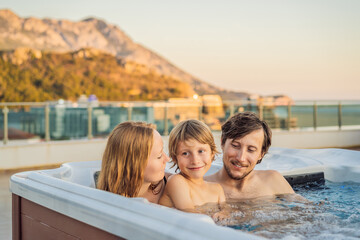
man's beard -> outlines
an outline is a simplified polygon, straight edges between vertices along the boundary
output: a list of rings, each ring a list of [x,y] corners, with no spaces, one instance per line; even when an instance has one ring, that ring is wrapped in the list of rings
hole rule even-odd
[[[238,177],[233,175],[231,172],[231,171],[227,166],[226,164],[222,165],[224,166],[224,168],[226,171],[229,177],[234,180],[241,180],[243,179],[250,174],[253,170],[253,169],[247,173],[243,176]],[[230,162],[229,164],[231,164]]]

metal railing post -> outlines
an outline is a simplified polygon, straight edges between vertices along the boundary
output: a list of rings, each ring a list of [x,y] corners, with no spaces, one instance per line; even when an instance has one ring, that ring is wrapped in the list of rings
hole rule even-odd
[[[133,108],[131,104],[129,104],[127,108],[128,120],[129,121],[133,120],[132,119],[132,112]]]
[[[234,106],[234,104],[232,104],[229,106],[230,110],[230,116],[228,117],[232,117],[233,116],[235,111]]]
[[[3,139],[3,143],[5,146],[8,142],[8,115],[9,109],[5,106],[3,110],[4,118],[4,130]]]
[[[92,139],[93,138],[92,131],[92,107],[90,103],[89,102],[88,109],[88,139]]]
[[[342,124],[342,107],[341,102],[339,102],[338,109],[338,122],[339,130],[341,130]]]
[[[288,124],[287,125],[287,129],[290,130],[291,128],[291,103],[288,103],[287,110],[288,114],[287,119]]]
[[[168,129],[168,107],[167,103],[165,103],[164,112],[164,136],[167,136],[169,134]]]
[[[50,128],[49,119],[50,109],[49,104],[46,104],[45,109],[45,141],[50,141]]]
[[[263,120],[263,105],[261,102],[259,105],[259,116],[260,120]]]
[[[317,106],[316,102],[314,102],[313,109],[313,126],[315,131],[316,131],[317,125]]]

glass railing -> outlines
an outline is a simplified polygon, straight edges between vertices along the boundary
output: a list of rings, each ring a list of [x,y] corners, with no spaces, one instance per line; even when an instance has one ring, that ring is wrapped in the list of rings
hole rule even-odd
[[[360,128],[360,101],[322,102],[297,102],[286,105],[281,105],[270,102],[240,101],[236,102],[227,102],[212,104],[204,104],[200,101],[178,100],[176,101],[139,102],[110,102],[68,103],[64,102],[60,103],[0,103],[2,110],[0,117],[0,137],[5,145],[9,141],[24,139],[36,139],[40,141],[101,138],[106,137],[117,124],[128,120],[137,121],[143,121],[155,124],[162,135],[168,135],[172,128],[182,120],[191,119],[199,119],[203,121],[214,131],[220,131],[222,125],[228,117],[238,112],[251,111],[256,113],[269,124],[272,129],[288,131],[294,131],[339,130],[353,128]]]

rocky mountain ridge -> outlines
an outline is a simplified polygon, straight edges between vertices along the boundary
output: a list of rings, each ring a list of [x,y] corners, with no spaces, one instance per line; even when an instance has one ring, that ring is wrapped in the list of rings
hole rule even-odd
[[[46,101],[63,98],[70,100],[75,100],[83,94],[89,95],[94,94],[102,101],[113,101],[162,100],[174,97],[185,98],[193,97],[194,92],[192,88],[189,84],[167,76],[161,75],[144,65],[129,61],[125,61],[112,55],[97,49],[87,48],[83,48],[76,51],[62,53],[49,51],[43,51],[27,48],[18,48],[14,50],[0,51],[0,102],[33,102]]]
[[[76,22],[66,20],[44,19],[40,19],[32,17],[26,18],[22,18],[18,16],[10,10],[0,10],[0,49],[4,50],[15,49],[21,47],[27,47],[40,50],[65,52],[70,51],[75,51],[79,49],[89,47],[98,49],[109,53],[126,61],[134,62],[143,65],[159,74],[168,76],[189,83],[200,94],[219,94],[223,96],[228,95],[236,96],[236,98],[242,98],[247,96],[247,94],[228,91],[211,85],[194,77],[178,68],[159,55],[136,43],[117,26],[95,18],[90,18]]]

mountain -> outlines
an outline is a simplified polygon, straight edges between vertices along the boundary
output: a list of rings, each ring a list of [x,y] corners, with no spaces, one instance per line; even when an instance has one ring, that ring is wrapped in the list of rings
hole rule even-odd
[[[90,47],[105,51],[126,61],[129,61],[144,65],[161,75],[165,75],[188,83],[200,94],[219,94],[226,98],[226,96],[232,96],[236,98],[243,98],[249,95],[245,93],[228,91],[211,85],[194,77],[180,69],[159,55],[136,43],[120,29],[116,26],[95,18],[89,18],[78,22],[74,22],[66,20],[40,19],[32,17],[26,18],[22,18],[18,16],[10,10],[0,10],[0,49],[6,50],[14,49],[20,47],[27,47],[40,50],[65,52],[70,51],[75,51],[84,48]]]
[[[126,62],[119,58],[96,49],[86,48],[71,52],[57,53],[26,48],[18,48],[14,50],[0,51],[0,102],[20,102],[35,101],[33,102],[52,100],[62,98],[71,100],[75,100],[83,94],[89,95],[94,93],[101,101],[108,100],[118,101],[131,100],[161,100],[173,97],[191,97],[194,93],[191,86],[187,83],[178,80],[164,75],[160,75],[151,69],[144,65],[129,61]]]

